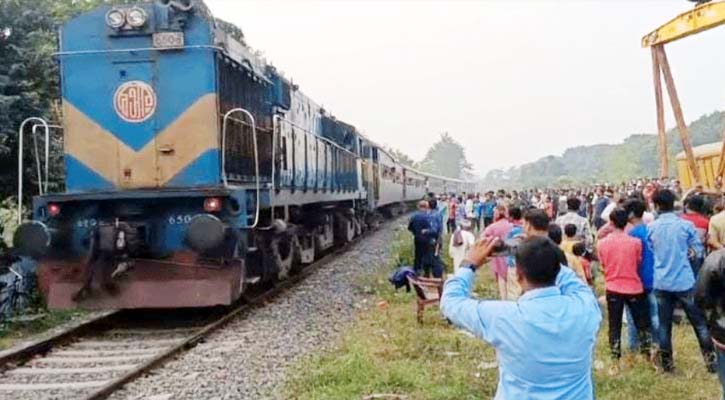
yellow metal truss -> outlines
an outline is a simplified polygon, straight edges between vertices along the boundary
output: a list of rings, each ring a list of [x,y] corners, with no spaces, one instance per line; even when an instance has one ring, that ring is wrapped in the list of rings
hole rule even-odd
[[[716,27],[725,23],[725,1],[705,3],[679,15],[643,37],[641,43],[643,47],[649,47],[657,45],[661,45]]]

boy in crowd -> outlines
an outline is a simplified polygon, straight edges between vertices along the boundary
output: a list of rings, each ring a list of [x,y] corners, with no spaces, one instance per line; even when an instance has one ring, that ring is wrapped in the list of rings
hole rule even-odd
[[[648,354],[651,342],[651,332],[649,314],[649,308],[643,286],[639,276],[639,268],[642,258],[642,244],[639,240],[626,234],[624,230],[628,222],[628,212],[622,208],[615,208],[610,214],[610,221],[613,225],[614,231],[598,243],[598,253],[604,272],[609,323],[609,343],[612,356],[617,359],[621,357],[621,329],[624,306],[628,306],[632,313],[634,321],[639,333],[641,353]]]
[[[639,239],[642,245],[642,259],[639,270],[639,274],[647,300],[649,308],[650,322],[654,342],[659,342],[660,333],[659,320],[656,296],[653,291],[654,269],[654,261],[652,249],[647,239],[647,226],[644,221],[644,217],[646,212],[646,205],[642,199],[634,198],[625,202],[624,207],[628,213],[629,223],[632,228],[628,233],[632,237]],[[632,322],[627,325],[629,340],[629,347],[630,351],[635,351],[639,346],[638,333],[636,325]],[[628,321],[632,321],[633,317],[627,308]]]

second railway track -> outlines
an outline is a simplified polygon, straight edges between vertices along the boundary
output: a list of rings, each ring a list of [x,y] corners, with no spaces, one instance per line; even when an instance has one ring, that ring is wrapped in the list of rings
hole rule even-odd
[[[246,311],[280,294],[359,242],[358,239],[333,251],[295,275],[271,288],[246,296],[236,305],[224,308],[195,310],[171,310],[118,312],[104,315],[21,349],[0,354],[0,399],[105,399],[127,383],[152,370],[187,349],[196,345],[211,333]]]

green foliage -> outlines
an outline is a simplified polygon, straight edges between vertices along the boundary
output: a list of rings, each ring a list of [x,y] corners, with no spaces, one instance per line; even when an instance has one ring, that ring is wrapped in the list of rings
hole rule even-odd
[[[0,5],[0,199],[16,193],[17,187],[17,151],[18,139],[17,132],[21,122],[28,117],[41,117],[52,122],[60,122],[60,95],[58,65],[53,54],[56,50],[58,27],[69,18],[95,7],[104,1],[100,0],[1,0]],[[29,126],[27,127],[24,160],[25,191],[26,199],[37,193],[37,172]],[[63,178],[62,157],[62,138],[58,131],[53,133],[51,141],[51,157],[50,176],[51,188],[57,190],[61,188]],[[44,144],[41,139],[38,145],[41,150]]]
[[[625,139],[623,143],[611,145],[605,144],[571,147],[560,156],[548,156],[533,162],[509,169],[505,171],[500,169],[489,171],[484,178],[484,185],[491,187],[518,188],[556,185],[565,186],[576,184],[589,184],[597,182],[617,182],[638,177],[660,175],[657,136],[650,134],[633,134]],[[702,116],[690,124],[689,130],[693,146],[709,143],[721,140],[723,115],[720,111]],[[683,150],[678,131],[672,128],[667,133],[670,176],[676,175],[674,157]]]
[[[466,159],[464,147],[456,141],[446,132],[441,135],[441,139],[430,148],[420,164],[420,168],[426,172],[452,178],[468,178],[472,168],[471,164]]]
[[[416,169],[419,167],[419,163],[415,162],[411,157],[399,150],[389,147],[385,147],[386,152],[393,156],[396,160],[404,165],[409,166]]]

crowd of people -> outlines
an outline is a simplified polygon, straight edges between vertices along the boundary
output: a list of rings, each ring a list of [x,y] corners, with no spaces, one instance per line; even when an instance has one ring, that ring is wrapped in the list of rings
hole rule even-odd
[[[679,306],[694,329],[707,371],[719,374],[721,382],[725,382],[725,295],[725,204],[719,196],[705,194],[698,188],[685,197],[678,181],[664,178],[635,180],[616,185],[599,185],[576,189],[536,189],[473,194],[429,196],[418,204],[418,211],[411,219],[409,227],[415,238],[415,270],[418,275],[442,277],[444,269],[441,255],[445,234],[450,233],[448,252],[453,261],[454,275],[447,281],[442,306],[444,316],[497,347],[500,371],[499,392],[521,395],[514,386],[525,383],[530,391],[541,374],[502,362],[508,352],[524,351],[531,353],[531,349],[517,349],[514,339],[503,339],[501,335],[530,335],[537,340],[561,341],[548,349],[542,360],[552,355],[551,349],[561,349],[561,359],[579,360],[578,368],[588,363],[591,376],[591,355],[602,312],[606,310],[610,353],[615,360],[622,356],[621,335],[623,320],[627,319],[628,351],[651,355],[658,367],[667,374],[676,370],[672,347],[672,331],[675,309]],[[467,302],[475,270],[482,264],[487,262],[496,279],[500,300]],[[581,342],[579,359],[570,355],[571,333],[565,330],[567,317],[580,320],[585,340]],[[563,304],[541,298],[541,292],[553,286]],[[548,327],[546,339],[533,331],[541,329],[548,314],[559,329]],[[507,312],[510,322],[499,321],[501,332],[485,324],[490,318],[501,319]],[[537,303],[537,317],[524,318],[528,310],[521,305]],[[603,295],[596,300],[595,282],[599,280]],[[549,253],[556,254],[556,263],[545,265]],[[559,363],[548,360],[562,373],[568,369]]]

